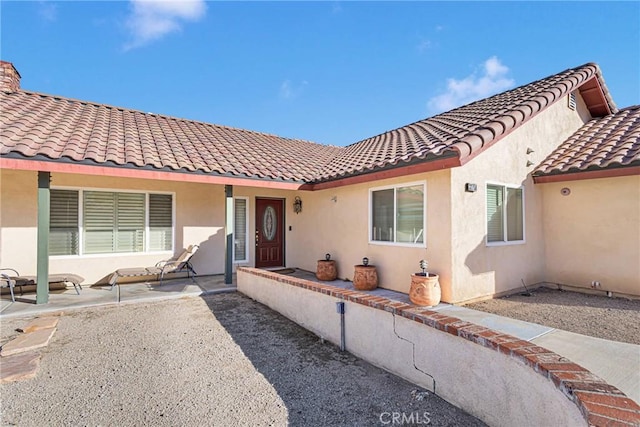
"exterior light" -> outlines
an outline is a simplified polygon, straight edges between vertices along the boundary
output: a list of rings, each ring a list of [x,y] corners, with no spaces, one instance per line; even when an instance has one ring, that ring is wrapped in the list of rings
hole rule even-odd
[[[299,214],[302,210],[302,201],[300,197],[298,196],[296,196],[293,203],[293,209],[296,214]]]

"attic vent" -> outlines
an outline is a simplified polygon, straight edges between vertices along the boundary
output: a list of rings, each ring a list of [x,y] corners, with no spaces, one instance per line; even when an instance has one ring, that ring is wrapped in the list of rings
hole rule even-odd
[[[568,99],[568,106],[571,110],[575,110],[576,108],[576,99],[575,92],[573,92],[569,94]]]

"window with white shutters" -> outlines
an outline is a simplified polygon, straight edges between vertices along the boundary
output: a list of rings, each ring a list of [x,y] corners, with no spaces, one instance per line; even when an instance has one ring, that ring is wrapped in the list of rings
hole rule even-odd
[[[78,191],[63,190],[51,190],[50,195],[50,218],[49,251],[50,255],[79,255],[79,195]]]
[[[173,245],[173,199],[172,195],[166,194],[149,194],[149,251],[167,251],[172,249]]]
[[[487,243],[521,242],[524,241],[524,211],[523,188],[493,184],[487,184],[486,190],[487,216]]]
[[[171,251],[173,247],[173,195],[167,194],[81,190],[51,189],[50,255],[72,255],[145,252],[156,251]]]
[[[247,239],[248,235],[247,230],[247,198],[234,198],[234,231],[233,235],[234,241],[234,262],[244,262],[248,261],[248,255],[247,251],[248,247]]]

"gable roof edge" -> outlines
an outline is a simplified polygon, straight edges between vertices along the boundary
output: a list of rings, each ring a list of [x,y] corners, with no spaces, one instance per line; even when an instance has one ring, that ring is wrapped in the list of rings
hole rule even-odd
[[[461,165],[466,163],[537,115],[556,103],[571,92],[579,90],[592,81],[595,86],[587,89],[596,88],[606,106],[608,114],[616,112],[617,108],[604,82],[601,71],[598,65],[594,63],[588,63],[582,66],[567,70],[567,72],[574,72],[551,88],[497,117],[470,134],[451,144],[447,151],[455,151],[460,159]],[[590,114],[594,115],[592,110],[587,103]]]

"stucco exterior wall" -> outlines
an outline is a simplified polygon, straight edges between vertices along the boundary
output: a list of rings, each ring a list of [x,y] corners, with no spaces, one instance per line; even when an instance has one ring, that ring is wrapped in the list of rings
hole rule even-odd
[[[577,94],[577,111],[569,110],[565,99],[559,101],[529,121],[465,165],[451,170],[452,237],[452,294],[445,301],[455,303],[487,297],[521,287],[521,279],[528,284],[538,283],[545,280],[545,254],[542,201],[542,188],[534,184],[530,175],[534,167],[542,161],[563,141],[578,129],[589,116],[582,98]],[[519,186],[524,185],[525,243],[497,245],[486,245],[486,183],[494,183]],[[465,183],[477,183],[477,193],[465,193]],[[527,166],[528,160],[533,165]]]
[[[182,249],[192,244],[201,246],[192,262],[198,274],[220,274],[224,272],[225,212],[225,199],[224,186],[166,181],[116,178],[67,174],[52,174],[51,188],[129,190],[173,192],[175,197],[175,252],[179,253]],[[17,269],[22,274],[36,274],[37,236],[37,172],[0,170],[0,265]],[[72,272],[85,277],[85,284],[102,283],[118,268],[151,266],[174,255],[171,251],[154,253],[88,255],[76,256],[50,256],[50,273],[63,272]],[[253,237],[255,209],[255,195],[291,199],[290,192],[283,191],[236,187],[233,196],[247,196],[249,204],[249,261],[241,265],[254,265],[254,241]],[[290,235],[285,231],[285,250],[295,248],[290,239]],[[292,204],[287,199],[285,220],[292,217]]]
[[[220,253],[219,247],[224,244],[224,192],[224,187],[160,181],[101,177],[68,174],[52,174],[51,188],[61,188],[156,191],[173,192],[175,199],[175,225],[174,248],[176,252],[191,244],[200,244],[200,250],[193,260],[196,270],[202,274],[220,273],[224,268],[224,253]],[[1,222],[2,236],[0,262],[1,266],[16,268],[22,274],[35,274],[37,249],[37,172],[2,170],[0,177],[1,181],[2,215]],[[104,281],[114,271],[119,268],[151,266],[159,261],[173,256],[173,252],[158,252],[154,253],[88,255],[74,256],[50,256],[49,272],[71,272],[84,276],[86,285]]]
[[[440,280],[444,293],[448,292],[450,280],[451,262],[449,170],[440,171],[310,192],[297,192],[303,201],[303,212],[289,215],[294,249],[289,251],[287,265],[315,271],[318,259],[324,259],[325,253],[330,253],[337,262],[339,278],[353,279],[354,265],[361,264],[363,257],[368,257],[371,264],[376,265],[380,287],[408,293],[411,273],[419,271],[418,264],[421,259],[429,259],[431,271],[441,274]],[[419,182],[426,183],[426,248],[369,243],[369,189],[383,186]]]
[[[542,190],[545,240],[546,280],[550,282],[591,289],[591,281],[599,281],[601,285],[597,290],[640,296],[640,176],[593,179],[542,184],[536,185]],[[566,197],[560,193],[563,188],[568,188],[571,192]]]
[[[577,426],[586,424],[577,406],[558,390],[552,381],[535,372],[532,368],[499,352],[487,349],[477,344],[383,310],[377,309],[346,301],[345,306],[345,349],[351,353],[428,390],[433,390],[435,381],[437,395],[493,426],[556,425]],[[277,311],[323,338],[335,344],[340,345],[340,316],[336,311],[336,304],[340,299],[240,271],[238,275],[238,290],[243,293]]]

